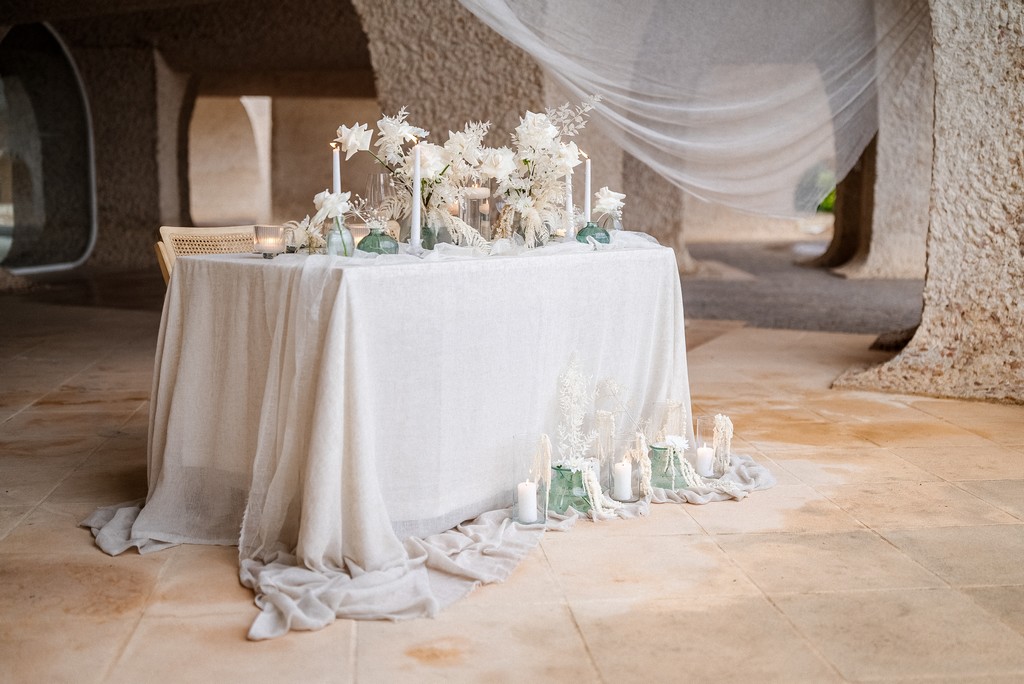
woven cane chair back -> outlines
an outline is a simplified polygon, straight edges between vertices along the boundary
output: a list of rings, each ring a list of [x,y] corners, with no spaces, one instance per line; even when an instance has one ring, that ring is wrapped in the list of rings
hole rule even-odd
[[[172,272],[176,257],[209,254],[251,253],[254,249],[254,226],[207,227],[202,228],[165,226],[160,227],[164,253],[166,257],[168,275]]]

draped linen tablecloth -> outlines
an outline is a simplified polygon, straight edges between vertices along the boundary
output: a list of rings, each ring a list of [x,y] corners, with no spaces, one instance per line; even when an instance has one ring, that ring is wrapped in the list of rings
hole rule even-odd
[[[612,379],[625,389],[625,398],[639,412],[670,398],[690,409],[680,282],[673,251],[640,234],[618,233],[609,247],[571,242],[489,256],[445,245],[424,258],[402,255],[356,258],[286,255],[270,260],[247,254],[181,258],[174,264],[159,335],[151,406],[148,493],[144,506],[109,510],[88,522],[110,553],[136,545],[144,552],[174,543],[239,544],[242,582],[253,588],[262,611],[250,631],[250,638],[277,636],[290,629],[318,628],[338,617],[404,618],[432,614],[482,582],[502,580],[536,541],[537,532],[507,520],[513,484],[510,451],[514,435],[547,432],[557,442],[559,376],[575,355],[583,372],[597,380]]]

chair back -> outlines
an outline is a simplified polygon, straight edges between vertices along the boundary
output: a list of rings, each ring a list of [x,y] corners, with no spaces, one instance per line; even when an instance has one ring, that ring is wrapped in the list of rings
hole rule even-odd
[[[173,270],[174,263],[177,257],[194,255],[211,254],[247,253],[254,252],[254,225],[210,227],[187,227],[161,226],[160,231],[168,276]]]

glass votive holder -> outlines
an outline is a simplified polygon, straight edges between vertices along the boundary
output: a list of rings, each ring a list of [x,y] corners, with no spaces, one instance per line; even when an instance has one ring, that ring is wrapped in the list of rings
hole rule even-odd
[[[254,230],[254,236],[255,250],[263,255],[264,258],[270,259],[279,254],[283,253],[286,249],[284,235],[284,230],[282,226],[255,225]]]
[[[488,241],[491,237],[491,220],[492,212],[491,189],[488,183],[473,182],[473,184],[465,187],[459,205],[458,215],[466,223],[477,231]]]
[[[286,253],[296,253],[300,245],[300,239],[298,235],[298,231],[292,227],[287,227],[283,229],[283,234]]]
[[[634,437],[616,439],[615,455],[606,471],[606,488],[609,496],[615,501],[627,503],[638,501],[640,497],[641,472],[636,451],[639,447]]]
[[[697,474],[703,477],[714,477],[714,448],[713,444],[714,434],[714,417],[703,415],[697,417],[695,435],[695,459],[694,464]]]
[[[548,486],[543,476],[546,469],[550,468],[550,442],[546,434],[534,435],[517,435],[513,437],[512,479],[512,520],[522,524],[546,524],[547,514]]]

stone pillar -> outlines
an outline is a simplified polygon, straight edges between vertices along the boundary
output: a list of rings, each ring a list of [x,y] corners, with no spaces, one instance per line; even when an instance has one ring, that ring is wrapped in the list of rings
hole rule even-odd
[[[841,266],[855,260],[865,259],[871,240],[876,164],[877,137],[872,139],[854,166],[837,186],[834,210],[835,219],[832,239],[826,251],[807,265],[833,267]]]
[[[447,138],[447,132],[471,120],[490,120],[493,129],[487,142],[493,145],[508,144],[508,136],[518,124],[521,113],[527,109],[543,111],[543,79],[540,67],[529,57],[488,28],[455,0],[437,0],[428,4],[417,0],[394,0],[386,3],[373,0],[352,0],[369,41],[369,49],[376,78],[377,97],[383,112],[392,115],[403,105],[408,106],[411,122],[431,132],[430,141],[441,143]]]
[[[860,372],[850,371],[836,380],[836,386],[930,395],[1024,403],[1024,108],[1024,5],[1006,0],[979,0],[967,4],[956,0],[930,0],[933,34],[935,87],[934,157],[932,167],[930,225],[922,323],[908,346],[889,363]]]
[[[898,83],[884,82],[879,94],[879,129],[871,221],[870,239],[865,249],[850,262],[836,269],[837,274],[850,278],[924,279],[925,274],[932,158],[934,81],[931,44],[926,44],[918,53],[918,59]],[[921,27],[922,36],[913,35],[912,40],[930,41],[930,23]]]

